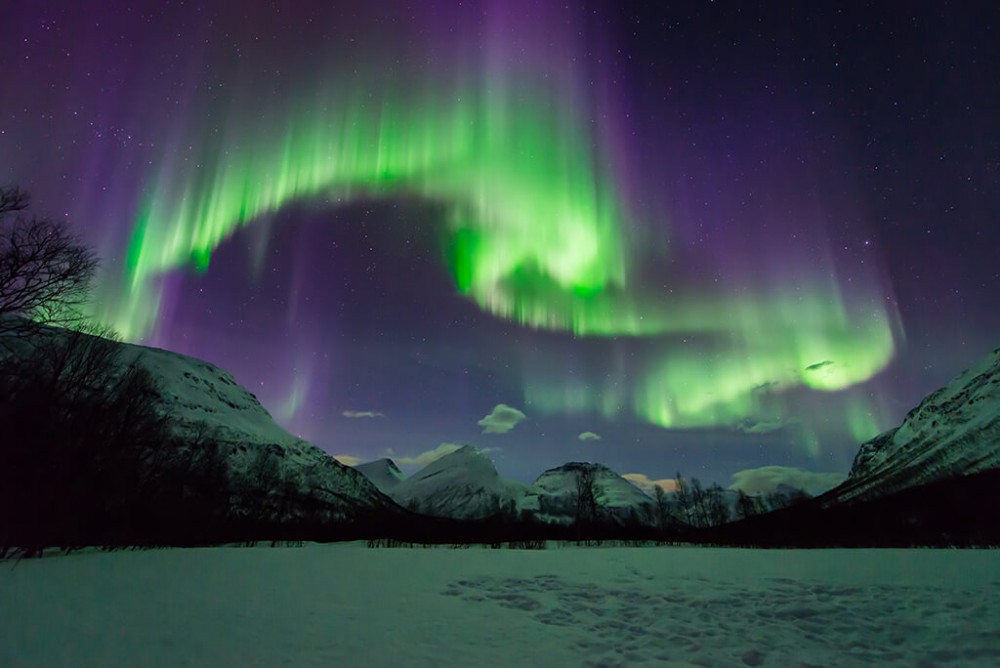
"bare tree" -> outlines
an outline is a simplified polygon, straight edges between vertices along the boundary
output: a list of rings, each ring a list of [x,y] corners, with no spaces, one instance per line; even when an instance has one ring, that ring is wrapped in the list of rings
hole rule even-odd
[[[693,477],[690,482],[690,502],[692,514],[692,525],[700,527],[706,527],[710,525],[710,520],[707,507],[707,495],[699,479]]]
[[[757,502],[755,498],[748,495],[742,490],[739,490],[736,510],[741,519],[746,519],[758,514]]]
[[[710,525],[715,526],[720,526],[730,521],[730,514],[724,491],[718,483],[714,483],[705,492],[706,497],[707,513]]]
[[[0,452],[0,509],[0,543],[11,540],[70,546],[107,540],[112,542],[134,534],[142,509],[149,507],[152,490],[146,485],[152,465],[169,449],[171,437],[165,416],[159,411],[159,389],[149,371],[134,360],[123,359],[120,346],[112,341],[75,330],[40,328],[12,353],[0,356],[0,419],[6,438]]]
[[[594,469],[586,465],[577,470],[576,485],[576,522],[578,530],[585,525],[593,524],[597,517],[597,498],[598,492]]]
[[[662,531],[666,528],[669,516],[668,505],[666,494],[661,485],[654,485],[654,495],[656,518],[658,528]]]
[[[0,333],[23,326],[24,319],[65,327],[76,327],[84,322],[83,310],[89,299],[98,262],[96,254],[77,239],[64,223],[45,218],[21,216],[28,205],[28,195],[16,188],[0,188]]]
[[[15,187],[9,188],[4,188],[0,187],[0,217],[10,213],[20,211],[27,208],[29,200],[27,193]]]
[[[675,481],[677,487],[676,496],[677,504],[680,511],[682,520],[686,523],[692,526],[697,526],[697,522],[692,505],[691,491],[688,483],[683,477],[680,472],[676,472]]]

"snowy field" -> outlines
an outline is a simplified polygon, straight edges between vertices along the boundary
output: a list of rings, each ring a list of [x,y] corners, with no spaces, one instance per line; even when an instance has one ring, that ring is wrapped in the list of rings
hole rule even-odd
[[[422,549],[370,549],[358,543],[293,548],[226,548],[82,554],[0,564],[0,666],[176,666],[193,665],[440,666],[704,665],[709,666],[1000,665],[1000,551],[872,550],[786,551],[708,549],[684,547],[610,548],[551,547],[545,551]]]

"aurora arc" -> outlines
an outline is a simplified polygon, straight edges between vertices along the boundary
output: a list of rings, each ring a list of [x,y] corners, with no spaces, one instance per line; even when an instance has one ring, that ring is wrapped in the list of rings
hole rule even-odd
[[[688,355],[669,346],[642,373],[629,401],[636,416],[666,427],[698,427],[732,423],[761,409],[760,387],[772,392],[798,386],[834,392],[865,381],[887,365],[894,353],[893,321],[882,304],[850,307],[833,281],[804,277],[791,289],[746,288],[735,294],[689,291],[675,297],[637,283],[632,270],[640,251],[629,235],[629,221],[596,137],[590,137],[569,106],[543,94],[508,91],[398,102],[346,100],[337,114],[303,105],[303,111],[279,131],[210,152],[211,157],[182,177],[165,167],[152,180],[132,235],[124,287],[110,320],[128,339],[143,339],[154,327],[160,312],[159,276],[186,266],[207,271],[213,251],[236,231],[297,202],[343,203],[357,198],[417,196],[444,205],[448,255],[456,289],[489,313],[535,328],[572,332],[575,336],[669,338],[683,333],[727,340],[709,355]],[[605,398],[560,400],[560,391],[542,400],[548,389],[527,378],[524,391],[545,411],[579,409],[589,402],[613,414],[623,397],[609,397],[603,389],[584,391]]]

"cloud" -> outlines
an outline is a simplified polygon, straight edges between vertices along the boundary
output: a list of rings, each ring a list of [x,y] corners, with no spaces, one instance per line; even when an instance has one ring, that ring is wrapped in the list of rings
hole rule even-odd
[[[781,384],[776,381],[766,381],[756,385],[751,389],[754,391],[762,391],[769,390],[772,388],[779,388]]]
[[[771,492],[779,485],[784,484],[795,488],[804,490],[813,495],[821,493],[843,482],[847,477],[842,473],[825,473],[811,472],[796,468],[773,465],[739,471],[731,475],[734,481],[728,489],[735,490],[741,490],[748,494],[758,494]]]
[[[800,421],[793,419],[785,420],[781,419],[767,420],[757,420],[751,417],[747,417],[738,422],[735,426],[735,430],[749,434],[762,434],[777,431],[791,425],[798,425]]]
[[[578,439],[582,441],[592,441],[601,440],[601,436],[593,432],[589,431],[586,431],[578,435]]]
[[[335,455],[333,458],[342,464],[352,467],[357,465],[362,462],[362,459],[356,456],[350,455]]]
[[[652,495],[656,486],[661,487],[666,492],[672,492],[677,490],[676,481],[673,479],[663,479],[653,480],[641,473],[628,473],[621,476],[636,486],[644,492]]]
[[[381,412],[373,411],[362,411],[345,410],[341,414],[347,418],[371,418],[382,417],[385,415]]]
[[[484,427],[482,434],[502,434],[509,431],[522,421],[526,419],[526,415],[517,409],[502,403],[496,405],[490,414],[478,421],[478,425]]]

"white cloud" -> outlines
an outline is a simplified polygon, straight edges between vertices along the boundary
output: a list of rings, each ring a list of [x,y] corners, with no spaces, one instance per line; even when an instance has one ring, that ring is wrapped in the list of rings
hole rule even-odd
[[[353,467],[357,465],[362,462],[362,459],[356,456],[350,455],[335,455],[334,458],[335,459],[342,464]]]
[[[593,432],[589,431],[585,431],[578,435],[578,439],[582,441],[586,441],[590,440],[592,441],[601,440],[601,436]]]
[[[373,411],[363,411],[346,410],[341,413],[345,418],[371,418],[382,417],[385,415],[381,412]]]
[[[735,490],[741,490],[748,494],[758,494],[772,492],[781,483],[807,492],[813,495],[819,494],[843,482],[846,478],[845,474],[828,472],[824,473],[806,471],[798,468],[773,465],[739,471],[731,475],[734,481],[728,489]]]
[[[526,419],[526,415],[517,409],[502,403],[496,405],[493,409],[490,414],[478,421],[478,425],[484,427],[482,434],[502,434],[508,432],[521,422]]]
[[[628,473],[621,476],[648,494],[652,494],[656,486],[661,487],[666,492],[671,492],[676,491],[676,481],[673,479],[660,479],[654,480],[641,473]]]

